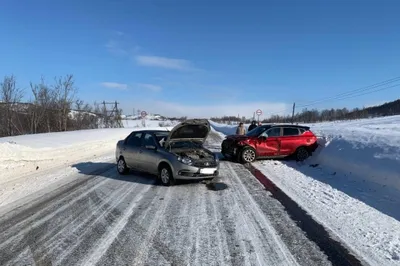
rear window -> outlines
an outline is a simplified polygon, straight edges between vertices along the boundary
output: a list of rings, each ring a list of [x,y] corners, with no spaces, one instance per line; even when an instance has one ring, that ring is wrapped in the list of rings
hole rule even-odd
[[[299,129],[297,128],[284,128],[283,131],[283,136],[296,136],[300,134]]]

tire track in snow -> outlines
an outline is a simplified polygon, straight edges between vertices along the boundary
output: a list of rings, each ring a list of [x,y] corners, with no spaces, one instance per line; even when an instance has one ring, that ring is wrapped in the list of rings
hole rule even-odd
[[[24,245],[28,245],[27,243],[34,241],[35,243],[37,235],[42,235],[42,231],[34,230],[38,228],[46,228],[48,222],[52,220],[57,214],[61,213],[69,208],[74,204],[105,183],[108,180],[95,180],[99,182],[89,189],[85,191],[79,196],[73,200],[69,201],[67,200],[76,194],[74,193],[71,195],[62,195],[62,197],[43,209],[30,216],[25,220],[22,220],[17,216],[18,223],[13,223],[13,220],[9,220],[1,224],[2,231],[0,234],[0,258],[5,261],[16,253],[20,252],[24,249]],[[62,205],[63,202],[67,204]],[[2,227],[4,223],[6,226]]]
[[[226,263],[228,259],[226,259],[229,255],[226,241],[222,232],[220,227],[222,223],[220,220],[219,214],[216,210],[215,205],[219,203],[219,198],[214,192],[209,190],[204,194],[205,202],[204,212],[207,214],[208,220],[205,226],[207,229],[207,238],[209,245],[208,260],[212,260],[212,257],[216,259],[214,260]]]
[[[104,235],[98,240],[101,244],[96,246],[94,250],[90,250],[89,257],[83,259],[82,265],[96,265],[97,263],[118,236],[118,235],[124,228],[128,222],[129,218],[132,214],[139,201],[150,188],[150,186],[147,186],[132,198],[128,207],[122,214],[122,217],[118,218],[117,223],[107,230],[106,234]],[[116,206],[119,202],[114,205]]]
[[[158,230],[163,219],[164,214],[166,210],[167,206],[170,202],[171,198],[171,190],[167,189],[161,204],[160,205],[159,204],[156,212],[153,217],[152,215],[151,221],[148,228],[147,229],[147,233],[145,238],[138,247],[139,253],[135,258],[133,262],[131,263],[134,265],[143,265],[146,261],[148,256],[148,252],[145,250],[150,247],[150,249],[153,248],[153,242],[156,235],[157,230]]]
[[[253,245],[256,250],[256,254],[263,254],[268,253],[268,258],[261,258],[257,255],[259,265],[273,265],[271,264],[280,265],[298,265],[296,260],[284,244],[275,230],[271,225],[252,198],[248,191],[244,186],[231,164],[222,164],[228,168],[232,178],[231,185],[239,192],[233,194],[239,204],[237,206],[242,215],[238,216],[242,219],[243,224],[250,233],[249,235],[254,237],[249,241],[255,242]],[[261,234],[265,238],[273,239],[269,242],[254,236]],[[261,247],[268,248],[267,252],[260,250]],[[273,261],[269,260],[271,255],[273,256]],[[238,195],[241,195],[240,200],[238,199]],[[252,219],[248,218],[252,217]]]
[[[24,208],[21,209],[17,216],[12,217],[12,219],[1,222],[0,225],[4,230],[10,230],[19,231],[20,228],[26,227],[27,223],[31,223],[30,226],[34,226],[44,222],[45,221],[50,219],[57,214],[69,208],[69,205],[73,204],[78,201],[83,199],[87,195],[101,186],[109,180],[98,177],[91,180],[85,180],[82,182],[78,182],[79,186],[73,186],[62,193],[55,196],[52,196],[39,204],[31,206],[27,205],[28,209]],[[4,214],[5,219],[9,218],[16,211],[11,211],[13,212]],[[53,208],[56,211],[48,211]],[[63,203],[68,201],[68,205]],[[20,233],[26,233],[24,230]],[[39,220],[39,216],[43,216]],[[6,243],[1,243],[0,247],[1,249],[1,245]],[[88,190],[87,187],[91,187]]]
[[[111,179],[105,179],[100,177],[95,179],[97,183],[89,182],[84,186],[67,195],[62,194],[60,199],[58,199],[48,206],[45,204],[44,208],[28,219],[19,221],[18,227],[9,227],[7,231],[0,232],[0,239],[7,240],[1,242],[0,257],[0,261],[6,261],[11,257],[23,251],[24,246],[30,245],[34,255],[38,254],[34,251],[45,250],[45,254],[53,252],[52,257],[57,257],[65,251],[65,248],[56,249],[56,243],[60,244],[65,241],[64,245],[70,247],[74,237],[73,231],[80,229],[80,233],[92,225],[72,224],[71,221],[77,220],[82,213],[90,216],[89,221],[94,219],[96,209],[90,210],[87,204],[90,200],[90,195],[95,195],[98,193],[108,193],[105,204],[112,204],[118,198],[112,196],[119,196],[118,189],[126,190],[127,186],[123,187],[115,185],[121,184]],[[53,247],[47,249],[44,242],[51,232],[62,231],[62,226],[69,222],[69,226],[74,228],[74,230],[68,231],[66,236],[63,236],[63,242],[59,239],[55,238]],[[151,184],[155,180],[143,180],[144,184],[134,183],[128,183],[134,188],[139,185],[142,189],[148,187],[145,183]],[[43,253],[43,255],[36,256],[37,261],[48,256]],[[101,204],[98,199],[95,204]],[[104,191],[105,186],[110,187]],[[114,195],[107,192],[114,192]],[[17,216],[18,221],[21,216]]]
[[[253,175],[249,175],[249,170],[241,165],[232,165],[243,183],[249,191],[255,201],[265,216],[270,222],[292,254],[296,257],[299,263],[304,266],[313,265],[332,265],[327,256],[319,247],[316,243],[311,241],[298,223],[293,220],[288,213],[282,211],[283,205],[270,194]]]
[[[85,240],[88,234],[90,234],[95,225],[99,223],[106,218],[107,215],[112,214],[112,211],[120,204],[125,200],[127,196],[133,192],[137,186],[130,187],[126,187],[120,192],[116,198],[112,198],[104,205],[108,205],[97,215],[99,213],[93,213],[89,218],[84,220],[80,227],[78,226],[69,234],[66,242],[67,246],[57,249],[63,253],[55,256],[57,257],[56,264],[63,261],[66,257],[70,255],[74,250],[78,248],[80,244]],[[58,244],[62,245],[64,241]],[[50,251],[55,248],[54,246]]]
[[[59,218],[66,221],[61,224],[57,223],[53,229],[47,230],[47,233],[42,237],[36,238],[34,252],[36,259],[35,259],[37,263],[46,258],[47,254],[51,254],[56,257],[60,256],[62,257],[65,252],[68,252],[71,243],[77,244],[77,240],[79,236],[79,232],[81,232],[92,225],[99,219],[104,216],[108,209],[103,207],[109,204],[112,200],[122,194],[126,188],[122,187],[117,189],[112,193],[107,201],[99,201],[100,203],[92,211],[86,212],[85,211],[77,213],[75,219],[70,220],[71,215],[64,214]],[[39,227],[34,229],[39,232],[42,232],[41,228]],[[37,254],[43,254],[42,256],[36,255]]]

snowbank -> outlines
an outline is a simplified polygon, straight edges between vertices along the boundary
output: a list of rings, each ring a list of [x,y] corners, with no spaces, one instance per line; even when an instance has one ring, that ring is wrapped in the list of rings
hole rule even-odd
[[[353,253],[371,265],[399,265],[400,259],[400,222],[371,206],[373,201],[377,203],[376,199],[370,197],[360,181],[354,184],[342,176],[304,165],[300,167],[293,163],[270,161],[260,161],[252,164],[257,168],[306,211],[319,223],[325,227],[334,239],[338,240],[348,246]],[[385,198],[385,194],[380,190],[381,205],[391,204],[390,200]],[[396,203],[398,212],[399,203]],[[392,211],[396,211],[393,207]]]
[[[237,126],[238,125],[232,125],[222,124],[211,121],[210,120],[210,124],[212,128],[218,132],[222,133],[225,135],[230,135],[235,134]],[[244,124],[247,130],[250,124]]]
[[[144,119],[145,127],[172,127],[178,124],[179,122],[180,121],[171,120],[159,121],[161,120],[156,120]],[[141,119],[131,120],[133,119],[124,119],[126,120],[122,120],[124,128],[140,128],[144,127]]]
[[[373,119],[365,119],[356,121],[323,123],[310,125],[312,129],[321,139],[323,146],[319,153],[310,159],[310,163],[317,163],[339,173],[359,178],[366,182],[374,183],[378,185],[390,187],[400,191],[400,116],[389,117]]]

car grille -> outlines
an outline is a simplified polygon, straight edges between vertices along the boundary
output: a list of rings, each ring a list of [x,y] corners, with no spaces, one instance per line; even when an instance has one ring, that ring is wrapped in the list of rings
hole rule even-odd
[[[218,164],[214,161],[195,161],[193,164],[193,166],[198,167],[216,167],[217,165]]]

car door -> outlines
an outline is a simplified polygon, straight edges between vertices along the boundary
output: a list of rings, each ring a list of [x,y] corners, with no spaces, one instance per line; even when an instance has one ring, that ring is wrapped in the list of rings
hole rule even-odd
[[[127,139],[127,140],[123,148],[123,155],[125,159],[125,161],[130,168],[138,168],[138,159],[139,151],[141,146],[141,142],[142,132],[136,132],[138,133],[133,132]]]
[[[281,155],[286,156],[293,154],[301,143],[301,138],[299,137],[300,133],[299,129],[295,127],[283,127],[283,132],[281,137],[280,138],[280,151]]]
[[[281,134],[281,128],[279,127],[274,127],[272,128],[267,130],[259,136],[259,137],[257,141],[257,147],[256,149],[258,158],[259,157],[270,157],[279,156],[280,152],[279,138]]]
[[[144,133],[142,137],[142,139],[141,146],[139,150],[138,161],[138,166],[140,170],[145,172],[154,173],[154,174],[158,172],[157,168],[160,155],[159,151],[160,147],[156,142],[154,137],[153,134],[149,133]],[[149,148],[150,146],[158,148],[156,150]]]

